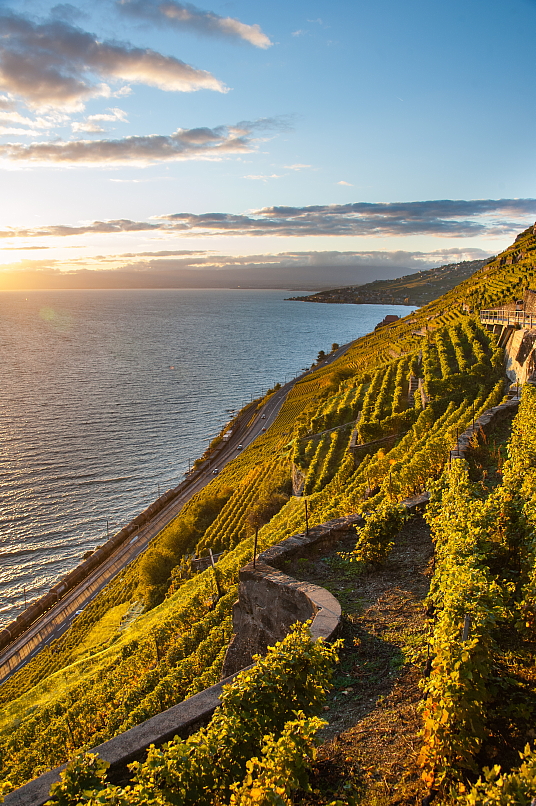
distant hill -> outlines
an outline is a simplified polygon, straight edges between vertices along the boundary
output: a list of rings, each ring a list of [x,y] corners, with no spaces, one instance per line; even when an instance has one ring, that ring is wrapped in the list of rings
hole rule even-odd
[[[291,300],[328,303],[377,304],[390,304],[411,305],[419,307],[436,299],[479,270],[494,258],[490,258],[483,260],[465,261],[449,264],[390,280],[379,280],[359,286],[350,286],[328,290],[305,296],[291,297]]]

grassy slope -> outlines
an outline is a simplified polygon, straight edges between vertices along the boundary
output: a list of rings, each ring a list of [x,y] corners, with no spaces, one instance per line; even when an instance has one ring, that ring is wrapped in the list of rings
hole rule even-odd
[[[183,548],[180,538],[187,532],[187,518],[200,500],[233,491],[211,527],[185,547],[188,554],[197,548],[212,528],[211,544],[217,538],[226,553],[218,566],[218,583],[225,594],[216,613],[213,608],[215,581],[212,569],[186,580],[176,578],[166,599],[122,628],[114,618],[141,600],[141,559],[132,565],[77,619],[69,632],[0,688],[0,740],[4,769],[17,784],[70,756],[76,747],[89,747],[217,680],[225,646],[230,634],[229,618],[239,568],[251,558],[252,537],[247,534],[246,518],[258,499],[271,495],[290,479],[291,462],[310,441],[298,441],[309,432],[353,421],[364,408],[363,391],[370,388],[372,374],[377,371],[379,389],[390,367],[404,354],[414,363],[423,347],[433,352],[437,331],[467,320],[462,311],[464,301],[478,308],[516,299],[536,274],[536,239],[528,229],[508,251],[447,294],[394,325],[355,341],[345,355],[296,385],[271,429],[233,461],[155,541],[156,548],[172,540]],[[410,434],[400,439],[390,455],[381,451],[364,462],[356,472],[347,456],[345,440],[324,447],[310,501],[310,525],[361,507],[373,509],[395,498],[399,500],[426,482],[426,473],[439,473],[456,428],[467,424],[471,399],[484,407],[493,387],[493,343],[485,341],[487,366],[483,377],[475,370],[473,391],[462,391],[467,373],[448,370],[446,392],[436,393],[437,403],[421,414],[418,409],[408,410]],[[260,549],[304,528],[303,501],[292,496],[259,532]],[[500,266],[511,254],[523,251],[527,255],[517,264]],[[374,428],[391,428],[385,419],[379,421],[371,408],[368,416]],[[381,491],[363,503],[366,487],[378,485]],[[423,450],[425,470],[420,476],[414,461]],[[312,456],[303,458],[304,472],[311,472]],[[468,359],[477,369],[479,364],[469,345]],[[388,405],[393,393],[393,388],[385,390]],[[415,469],[408,477],[409,455]],[[276,488],[270,488],[270,479],[278,478]],[[454,363],[452,342],[446,339]],[[111,714],[124,714],[112,722]]]
[[[377,280],[366,284],[333,289],[306,296],[293,298],[310,302],[406,304],[420,306],[436,299],[447,292],[479,270],[486,264],[487,260],[475,260],[446,265],[389,280]]]

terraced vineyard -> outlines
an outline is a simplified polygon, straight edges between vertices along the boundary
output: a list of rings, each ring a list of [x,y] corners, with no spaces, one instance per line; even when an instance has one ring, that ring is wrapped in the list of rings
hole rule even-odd
[[[510,668],[529,670],[529,642],[534,640],[534,470],[533,421],[536,399],[527,391],[503,484],[495,491],[469,481],[466,468],[456,460],[449,469],[450,450],[473,418],[504,399],[503,352],[466,307],[489,307],[514,300],[536,274],[536,241],[532,228],[521,235],[510,249],[443,297],[398,322],[359,339],[334,363],[322,366],[294,386],[272,427],[232,461],[155,539],[147,551],[107,587],[74,621],[72,628],[0,687],[0,766],[13,787],[218,681],[232,629],[231,614],[240,567],[251,560],[256,529],[260,550],[305,529],[305,496],[311,526],[348,513],[363,513],[367,524],[358,533],[355,547],[339,558],[359,575],[370,573],[387,559],[403,517],[400,501],[436,484],[429,517],[438,547],[431,601],[437,614],[431,645],[435,660],[427,683],[421,760],[425,782],[443,797],[455,785],[456,796],[475,804],[463,789],[480,770],[480,759],[495,725],[515,725],[524,694],[535,687],[528,670],[517,688],[507,680]],[[209,552],[224,553],[215,569],[193,574],[191,559]],[[515,767],[520,740],[513,726],[508,734],[508,765]],[[501,643],[497,625],[519,636],[520,648]],[[471,617],[471,632],[465,643],[456,640],[466,615]],[[500,711],[503,691],[512,695],[512,712]]]

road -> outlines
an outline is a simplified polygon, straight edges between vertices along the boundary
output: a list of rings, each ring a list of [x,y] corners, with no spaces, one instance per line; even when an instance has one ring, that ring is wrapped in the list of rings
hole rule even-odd
[[[248,417],[235,428],[229,440],[214,458],[206,460],[197,470],[190,473],[178,492],[177,496],[127,542],[120,547],[85,579],[69,592],[0,654],[0,683],[11,676],[48,644],[60,637],[69,627],[79,611],[83,610],[113,578],[147,548],[150,542],[168,523],[174,519],[190,498],[208,484],[214,477],[214,468],[220,470],[238,454],[240,445],[246,447],[274,422],[289,392],[297,381],[314,371],[315,367],[294,378],[276,391],[258,413],[253,423],[248,427]],[[351,345],[343,345],[323,362],[322,366],[336,360]]]

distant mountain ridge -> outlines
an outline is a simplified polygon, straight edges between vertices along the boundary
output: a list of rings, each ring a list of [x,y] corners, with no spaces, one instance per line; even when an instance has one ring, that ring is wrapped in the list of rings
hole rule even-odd
[[[392,304],[421,306],[436,299],[485,266],[493,257],[485,259],[453,263],[388,280],[378,280],[362,285],[349,286],[320,292],[310,295],[289,298],[295,301],[352,304]]]

